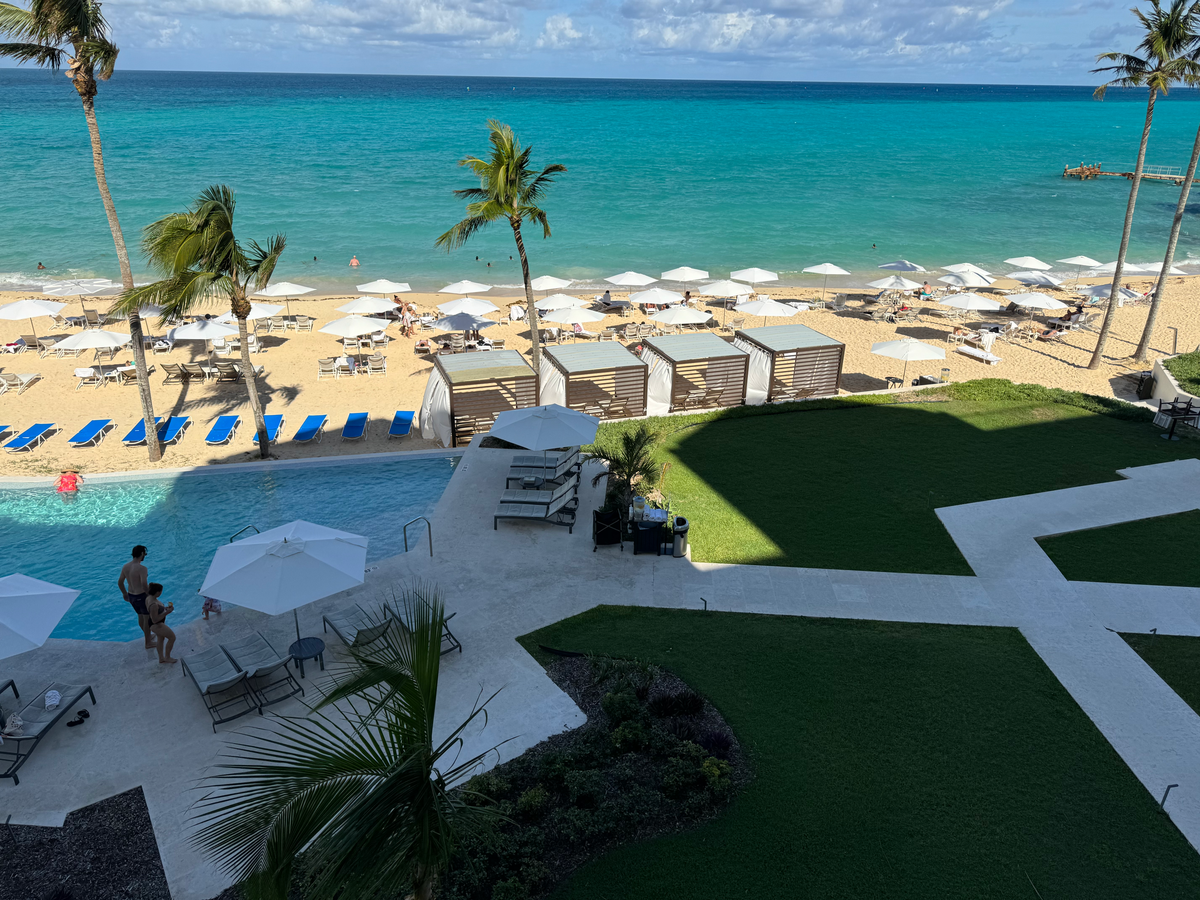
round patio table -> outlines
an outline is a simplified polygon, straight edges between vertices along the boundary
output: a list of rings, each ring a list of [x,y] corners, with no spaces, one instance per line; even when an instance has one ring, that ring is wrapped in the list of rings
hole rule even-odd
[[[304,660],[309,659],[318,659],[322,671],[324,670],[323,655],[325,647],[323,640],[315,637],[307,637],[293,642],[289,648],[289,654],[298,664],[301,678],[305,678],[304,669]]]

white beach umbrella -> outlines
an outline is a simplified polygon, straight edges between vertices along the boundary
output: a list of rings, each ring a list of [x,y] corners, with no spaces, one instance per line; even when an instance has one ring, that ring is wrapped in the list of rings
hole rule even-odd
[[[550,311],[542,320],[559,324],[586,324],[601,321],[605,318],[605,314],[595,311],[573,307],[562,307]]]
[[[536,291],[563,290],[572,284],[572,280],[559,278],[554,276],[542,275],[531,280],[531,288]]]
[[[500,324],[496,321],[467,313],[459,313],[439,318],[434,324],[433,328],[444,331],[461,331],[466,332],[477,331]]]
[[[605,278],[605,281],[615,286],[634,287],[642,287],[654,283],[657,279],[651,277],[643,274],[631,271],[627,271],[619,274]]]
[[[492,289],[490,285],[475,282],[468,280],[462,280],[439,289],[438,293],[446,293],[470,295],[470,294],[486,292]]]
[[[936,280],[951,285],[961,287],[981,288],[989,286],[994,282],[993,278],[973,272],[964,272],[960,273],[952,273],[940,277]]]
[[[734,297],[750,293],[753,289],[750,285],[729,280],[720,280],[702,285],[698,289],[698,293],[707,296],[730,296]]]
[[[6,658],[42,646],[81,592],[17,573],[0,578],[0,658]]]
[[[27,298],[10,303],[0,307],[0,319],[11,320],[28,319],[35,338],[36,338],[36,329],[33,323],[34,318],[58,314],[67,304],[33,298]]]
[[[1020,269],[1031,270],[1050,270],[1053,266],[1031,256],[1023,256],[1006,259],[1004,262]]]
[[[831,263],[823,263],[818,265],[807,267],[802,270],[804,273],[815,274],[820,274],[824,276],[824,280],[821,297],[823,301],[829,275],[849,275],[849,272]]]
[[[1116,270],[1116,260],[1105,264],[1095,266],[1090,273],[1096,275],[1114,275]],[[1123,274],[1143,274],[1144,270],[1139,266],[1126,261],[1123,266]]]
[[[942,305],[957,309],[981,311],[996,311],[1003,308],[1002,304],[993,299],[984,297],[974,293],[960,293],[936,301]]]
[[[661,280],[683,283],[687,283],[701,281],[709,277],[709,272],[686,266],[683,266],[661,273]]]
[[[871,287],[884,290],[911,291],[920,288],[921,284],[897,275],[893,275],[867,284]]]
[[[1062,284],[1062,280],[1050,275],[1045,272],[1023,271],[1009,273],[1007,277],[1026,285],[1049,286],[1058,286]]]
[[[684,306],[678,306],[659,311],[649,318],[653,321],[671,325],[688,324],[701,324],[709,321],[712,315],[708,312]]]
[[[1076,283],[1078,283],[1079,278],[1084,267],[1095,267],[1103,265],[1098,261],[1086,256],[1080,255],[1074,257],[1056,260],[1060,263],[1077,267],[1076,278]]]
[[[1137,264],[1140,270],[1147,273],[1160,274],[1162,270],[1162,262],[1155,262],[1151,263],[1147,263]],[[1167,273],[1171,276],[1182,276],[1190,274],[1173,265]]]
[[[385,279],[379,279],[365,284],[356,285],[356,289],[361,292],[369,294],[376,293],[389,293],[394,294],[408,292],[411,290],[409,283],[395,282]]]
[[[55,344],[55,349],[70,350],[97,349],[110,349],[123,347],[131,342],[131,334],[93,329],[80,332],[72,335]]]
[[[387,298],[360,296],[337,308],[336,311],[348,314],[361,315],[369,315],[388,312],[397,309],[395,302]]]
[[[917,272],[924,273],[928,270],[921,266],[904,259],[902,259],[880,265],[876,268],[895,271]]]
[[[1009,295],[1007,299],[1018,306],[1029,310],[1031,320],[1033,315],[1033,310],[1048,310],[1053,311],[1067,309],[1068,304],[1042,293],[1036,292],[1026,292]]]
[[[491,312],[498,311],[498,307],[490,301],[478,298],[463,297],[458,299],[439,304],[438,308],[443,314],[448,316],[463,313],[478,316]]]
[[[300,520],[222,546],[215,554],[200,591],[202,595],[273,615],[293,611],[299,640],[300,634],[296,608],[363,584],[368,538]]]
[[[676,304],[683,301],[683,294],[658,287],[635,293],[630,295],[630,302],[641,305],[651,304],[656,305]]]
[[[939,267],[948,272],[961,274],[966,273],[973,273],[987,277],[990,277],[991,273],[983,268],[971,263],[967,262]]]
[[[251,295],[255,297],[281,297],[285,299],[288,314],[290,317],[290,297],[303,295],[313,292],[315,288],[284,281],[269,285]]]
[[[1113,286],[1109,283],[1093,285],[1086,285],[1075,288],[1075,292],[1087,296],[1109,298]],[[1133,299],[1141,296],[1138,292],[1124,287],[1119,287],[1117,297],[1125,299]]]
[[[538,310],[551,310],[571,307],[580,308],[586,307],[590,301],[580,298],[560,293],[555,293],[536,301],[534,304]]]
[[[491,435],[505,441],[530,450],[546,450],[592,443],[595,439],[599,422],[598,418],[555,404],[503,411],[499,414],[490,430]]]
[[[906,382],[907,366],[908,361],[921,360],[945,359],[945,350],[941,348],[920,341],[914,338],[905,338],[899,340],[880,342],[872,344],[871,353],[904,361],[902,380]]]
[[[778,279],[778,274],[772,271],[756,267],[737,270],[730,273],[730,279],[744,281],[754,284],[777,281]]]
[[[168,336],[171,341],[188,340],[209,340],[231,336],[239,333],[239,329],[234,326],[220,322],[215,319],[201,319],[192,323],[176,327],[169,332]]]
[[[284,306],[273,304],[260,304],[251,302],[251,311],[246,317],[248,321],[265,319],[277,315],[284,310]],[[217,321],[229,324],[235,324],[237,320],[232,311],[228,311],[216,317]]]
[[[377,332],[386,327],[386,322],[376,318],[369,318],[359,315],[350,315],[342,318],[333,320],[320,328],[318,332],[330,334],[341,337],[356,337]]]
[[[734,311],[741,314],[759,316],[765,319],[769,317],[791,317],[797,314],[799,310],[795,307],[769,299],[763,300],[754,300],[735,306]]]
[[[77,295],[109,293],[121,290],[123,286],[106,278],[96,278],[92,279],[77,279],[61,280],[43,283],[41,293],[53,296],[73,296]]]

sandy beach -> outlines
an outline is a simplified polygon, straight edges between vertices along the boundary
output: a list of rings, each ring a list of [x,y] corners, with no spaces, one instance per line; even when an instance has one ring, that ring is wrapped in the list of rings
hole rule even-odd
[[[341,354],[337,339],[314,329],[342,315],[336,310],[350,295],[291,301],[290,310],[316,319],[313,332],[264,335],[255,363],[266,368],[260,383],[266,412],[286,415],[286,426],[271,455],[279,459],[433,448],[438,445],[417,435],[388,440],[387,427],[396,410],[418,410],[433,362],[413,349],[416,338],[400,338],[398,323],[388,327],[387,376],[317,379],[317,359]],[[1093,331],[1075,331],[1058,343],[999,343],[992,350],[1004,360],[990,367],[956,352],[944,340],[954,323],[935,318],[904,325],[875,323],[863,315],[861,302],[851,299],[849,313],[808,310],[789,320],[749,318],[745,327],[798,321],[846,344],[843,378],[844,394],[883,389],[885,376],[899,376],[902,363],[870,354],[871,343],[908,335],[946,348],[947,360],[909,363],[908,379],[949,368],[954,381],[995,377],[1110,396],[1128,396],[1132,385],[1123,376],[1146,368],[1130,361],[1149,307],[1126,305],[1118,310],[1104,365],[1095,371],[1086,368],[1097,336]],[[36,422],[54,422],[60,431],[31,453],[3,453],[0,474],[11,476],[54,474],[66,466],[93,472],[151,468],[144,448],[126,448],[119,440],[140,418],[137,388],[130,386],[77,387],[74,369],[91,364],[91,350],[77,358],[40,357],[31,351],[16,355],[0,354],[0,372],[39,373],[43,378],[19,396],[12,390],[0,397],[0,424],[23,429]],[[163,384],[162,364],[203,361],[208,358],[202,341],[179,342],[171,353],[148,356],[156,414],[191,416],[190,430],[178,444],[166,448],[160,467],[168,468],[253,460],[257,458],[245,389],[241,384]],[[1170,354],[1177,327],[1179,351],[1190,351],[1200,343],[1200,278],[1185,278],[1172,281],[1159,320],[1151,358]],[[74,450],[66,440],[93,418],[112,418],[117,426],[99,447]],[[202,441],[217,415],[242,414],[243,422],[234,442],[211,448]],[[529,355],[529,328],[522,322],[488,328],[485,334]],[[299,446],[290,439],[305,417],[316,412],[329,415],[324,440]],[[348,413],[367,412],[372,418],[365,441],[343,442],[338,435]],[[761,288],[776,300],[813,299],[821,292],[813,288]],[[647,319],[637,307],[625,318],[613,314],[587,328],[592,331]],[[0,321],[0,344],[31,331],[29,321]],[[422,310],[433,312],[446,295],[412,293],[404,296]],[[50,331],[50,318],[34,320],[38,336],[74,334],[74,330]],[[521,297],[488,295],[502,310]],[[35,295],[0,291],[0,304]],[[71,297],[63,315],[80,315],[81,302]],[[105,309],[111,301],[102,298],[86,301],[89,308]],[[733,312],[713,308],[717,322],[737,316]],[[1146,291],[1150,282],[1130,280],[1131,287]],[[151,319],[148,329],[158,335],[166,329]],[[966,323],[986,321],[987,317],[967,316]],[[114,363],[132,358],[126,351]],[[995,287],[1016,287],[1000,280]],[[1058,292],[1065,302],[1074,296]]]

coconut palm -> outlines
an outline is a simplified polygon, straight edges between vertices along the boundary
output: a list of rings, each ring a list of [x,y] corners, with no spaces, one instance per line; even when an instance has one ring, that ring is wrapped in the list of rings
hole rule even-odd
[[[586,458],[603,463],[606,469],[593,478],[593,486],[597,486],[605,478],[609,478],[609,489],[617,494],[620,514],[624,516],[636,493],[653,487],[659,473],[652,453],[659,438],[658,434],[650,430],[645,423],[640,423],[634,430],[621,432],[617,439],[596,444]]]
[[[315,879],[304,895],[311,900],[359,897],[400,897],[411,893],[419,900],[429,899],[460,838],[500,818],[484,797],[459,785],[496,749],[461,759],[464,731],[486,715],[487,700],[476,703],[466,720],[439,742],[434,737],[444,607],[435,590],[417,585],[402,597],[406,627],[394,626],[365,648],[351,648],[352,661],[334,676],[336,687],[308,717],[280,717],[274,727],[263,727],[230,744],[226,757],[205,780],[206,794],[197,804],[197,845],[213,854],[224,871],[245,882],[250,900],[285,900],[296,854],[303,850]]]
[[[97,80],[107,80],[112,76],[119,50],[108,37],[108,26],[101,12],[101,4],[90,0],[32,0],[28,10],[0,1],[0,34],[12,39],[12,43],[0,43],[0,56],[56,71],[67,61],[66,72],[81,99],[90,138],[95,176],[116,250],[123,287],[127,290],[134,286],[127,250],[106,177],[100,135],[95,110]],[[135,310],[128,316],[141,404],[146,427],[147,446],[151,462],[161,458],[161,450],[154,425],[155,418],[148,378],[140,317]]]
[[[170,214],[145,227],[141,247],[151,267],[164,276],[162,280],[123,292],[115,307],[121,312],[130,312],[150,303],[162,306],[164,317],[191,315],[199,306],[225,300],[238,323],[243,375],[256,428],[261,458],[269,455],[269,442],[249,347],[247,318],[252,308],[246,294],[266,287],[287,241],[282,233],[272,237],[265,248],[253,240],[245,247],[234,233],[235,194],[225,185],[214,185],[203,191],[186,212]]]
[[[1151,8],[1147,11],[1133,9],[1144,34],[1136,50],[1140,55],[1112,52],[1098,55],[1097,61],[1108,61],[1114,64],[1094,69],[1093,73],[1106,73],[1115,76],[1094,90],[1095,96],[1102,100],[1109,87],[1136,88],[1143,87],[1148,90],[1147,110],[1129,195],[1122,236],[1107,307],[1095,350],[1089,364],[1090,369],[1098,368],[1111,330],[1134,214],[1156,99],[1159,93],[1166,95],[1172,85],[1182,82],[1194,85],[1200,78],[1200,66],[1194,58],[1197,26],[1200,21],[1200,4],[1195,0],[1172,0],[1168,9],[1162,9],[1161,0],[1151,0]]]
[[[496,221],[507,220],[512,229],[521,263],[532,342],[532,362],[535,371],[540,371],[540,347],[537,310],[534,304],[529,267],[521,230],[523,221],[541,225],[544,240],[552,235],[546,213],[539,205],[548,187],[558,174],[567,172],[566,166],[553,163],[535,174],[529,164],[532,147],[522,147],[509,126],[494,120],[488,120],[492,150],[490,158],[486,160],[467,155],[458,165],[470,168],[480,181],[480,187],[454,191],[456,196],[468,199],[467,217],[439,237],[435,244],[449,251],[465,244],[472,235]]]

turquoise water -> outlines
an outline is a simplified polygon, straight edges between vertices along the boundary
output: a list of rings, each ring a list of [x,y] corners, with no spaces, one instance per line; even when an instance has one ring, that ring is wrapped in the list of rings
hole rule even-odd
[[[283,468],[260,472],[210,474],[87,485],[68,503],[48,488],[0,490],[0,573],[18,572],[82,591],[52,636],[63,638],[124,641],[140,636],[135,615],[115,584],[134,544],[146,544],[149,578],[164,585],[164,598],[175,603],[174,625],[199,618],[203,599],[196,594],[216,550],[247,524],[265,530],[300,518],[369,537],[368,563],[403,552],[403,524],[432,510],[449,481],[457,463],[456,457],[331,466]]]
[[[499,117],[535,146],[535,162],[564,162],[570,170],[546,199],[555,236],[529,241],[534,272],[593,279],[631,268],[654,275],[679,264],[705,268],[717,275],[752,264],[796,275],[802,267],[829,260],[858,273],[900,256],[931,267],[967,260],[1003,272],[1002,258],[1030,254],[1049,260],[1085,253],[1104,262],[1115,258],[1128,186],[1122,178],[1081,183],[1060,178],[1063,165],[1095,161],[1131,168],[1145,108],[1142,92],[1113,92],[1100,104],[1086,88],[569,80],[123,72],[101,88],[98,105],[113,192],[131,245],[148,222],[185,204],[209,182],[224,181],[239,191],[239,233],[262,240],[280,230],[290,239],[277,278],[338,289],[380,277],[411,281],[416,289],[463,277],[504,285],[519,280],[510,233],[499,229],[449,256],[432,244],[463,212],[450,191],[470,184],[454,162],[465,154],[486,152],[485,119]],[[29,70],[0,69],[0,277],[10,284],[29,280],[38,260],[54,275],[117,275],[113,252],[94,184],[83,117],[68,80]],[[1200,111],[1195,94],[1179,89],[1158,106],[1147,163],[1185,166]],[[1177,193],[1170,185],[1146,184],[1136,224],[1131,260],[1160,260]],[[1180,254],[1200,259],[1200,233],[1189,223]],[[345,267],[352,253],[364,263],[356,273]]]

